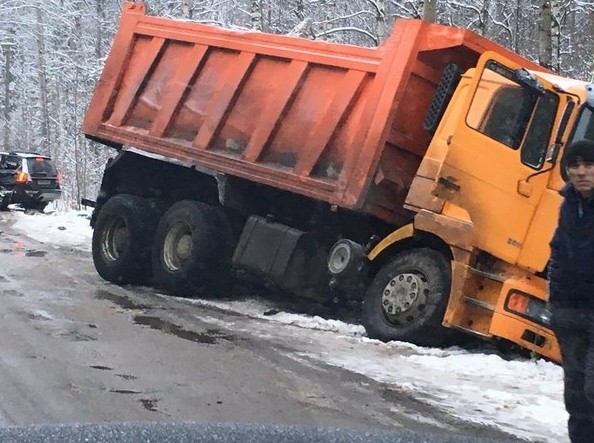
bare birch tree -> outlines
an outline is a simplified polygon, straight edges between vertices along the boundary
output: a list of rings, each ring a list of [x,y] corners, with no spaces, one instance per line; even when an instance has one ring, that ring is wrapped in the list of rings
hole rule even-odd
[[[12,73],[12,61],[14,49],[14,43],[9,40],[1,42],[2,53],[4,60],[3,78],[4,88],[3,113],[3,136],[4,146],[10,146],[11,142],[11,134],[12,130],[11,125],[11,115],[13,107],[11,91],[14,77]]]
[[[560,30],[559,17],[560,9],[559,0],[550,0],[551,8],[551,67],[553,71],[560,72]]]
[[[430,23],[433,23],[437,21],[437,0],[421,0],[422,6],[421,11],[422,9],[422,19]]]
[[[181,17],[185,19],[191,20],[193,17],[193,0],[182,0],[181,5]]]
[[[262,9],[262,4],[261,0],[251,0],[251,8],[250,12],[251,16],[251,28],[255,30],[261,31],[263,30]]]
[[[51,138],[50,129],[50,117],[48,105],[48,80],[46,66],[46,58],[45,29],[44,16],[43,11],[40,5],[35,5],[34,7],[36,20],[35,33],[37,44],[37,69],[39,89],[39,102],[41,114],[41,148],[51,156],[53,155],[53,150],[50,142]]]
[[[553,69],[552,62],[552,36],[551,32],[552,24],[552,19],[551,0],[541,0],[540,5],[539,34],[539,49],[538,60],[541,65],[549,69]]]
[[[123,0],[1,0],[0,5],[0,42],[14,42],[9,57],[0,49],[0,116],[3,120],[0,137],[6,149],[39,150],[52,155],[64,175],[64,205],[75,207],[80,197],[94,198],[109,150],[84,139],[80,132],[80,125],[119,20]],[[388,37],[394,20],[400,17],[413,17],[471,29],[533,60],[539,60],[550,68],[576,78],[587,79],[594,76],[592,60],[594,56],[594,0],[551,0],[536,2],[525,0],[349,0],[144,0],[153,15],[176,17],[242,29],[254,29],[315,39],[366,46],[376,46]]]

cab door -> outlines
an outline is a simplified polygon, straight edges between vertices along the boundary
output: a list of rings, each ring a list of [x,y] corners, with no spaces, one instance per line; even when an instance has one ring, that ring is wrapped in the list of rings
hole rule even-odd
[[[550,167],[545,160],[559,107],[560,98],[551,85],[524,70],[517,64],[494,52],[486,52],[480,59],[471,82],[465,110],[449,139],[449,148],[440,173],[438,183],[438,194],[447,201],[461,207],[467,211],[474,226],[474,243],[478,248],[510,263],[516,263],[541,196],[547,185],[550,172],[543,172]]]

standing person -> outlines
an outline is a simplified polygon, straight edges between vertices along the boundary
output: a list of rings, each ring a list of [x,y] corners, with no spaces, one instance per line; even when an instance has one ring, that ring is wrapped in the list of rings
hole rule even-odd
[[[593,442],[594,438],[594,197],[594,141],[582,140],[567,147],[562,159],[561,166],[567,174],[568,182],[561,192],[564,200],[561,206],[557,228],[551,243],[551,257],[549,267],[549,303],[552,315],[551,324],[559,343],[563,362],[565,406],[569,414],[568,429],[572,443]]]

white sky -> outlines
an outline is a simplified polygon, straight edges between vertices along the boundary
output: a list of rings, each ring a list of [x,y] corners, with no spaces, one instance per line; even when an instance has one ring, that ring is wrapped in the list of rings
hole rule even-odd
[[[316,361],[360,374],[393,387],[399,391],[409,392],[417,399],[464,420],[495,426],[514,435],[536,442],[569,442],[566,429],[567,416],[563,403],[562,369],[551,362],[526,360],[518,357],[508,361],[486,350],[473,352],[454,347],[445,349],[423,348],[401,342],[384,343],[366,338],[363,327],[338,321],[283,312],[272,315],[264,315],[272,306],[270,302],[255,297],[247,300],[227,301],[190,300],[185,302],[212,305],[218,308],[243,314],[243,320],[221,325],[234,330],[245,328],[249,333],[281,340],[285,338],[296,351],[288,353],[290,357],[306,362]],[[79,212],[28,214],[14,209],[15,228],[38,241],[90,251],[91,230],[87,213]],[[201,320],[220,324],[220,319],[208,317]]]

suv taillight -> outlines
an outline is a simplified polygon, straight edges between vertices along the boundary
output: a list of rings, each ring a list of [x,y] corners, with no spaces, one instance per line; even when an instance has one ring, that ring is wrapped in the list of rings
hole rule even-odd
[[[16,173],[16,182],[19,183],[23,183],[27,182],[28,178],[28,174],[25,172],[21,171]]]

